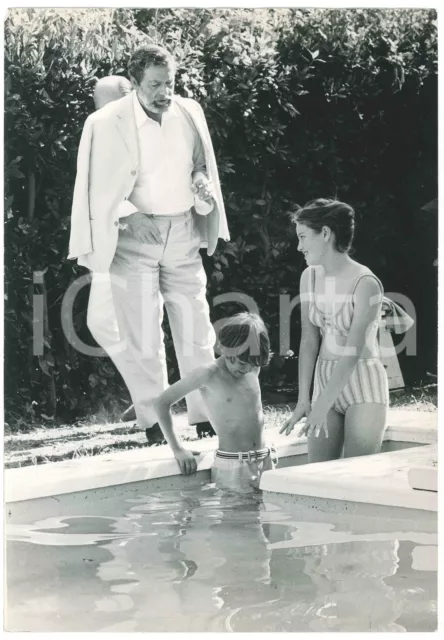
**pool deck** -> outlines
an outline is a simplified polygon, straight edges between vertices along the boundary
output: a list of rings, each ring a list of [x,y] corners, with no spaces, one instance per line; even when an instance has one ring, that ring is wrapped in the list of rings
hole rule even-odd
[[[430,511],[437,511],[438,497],[437,490],[420,490],[412,488],[409,478],[409,472],[415,468],[437,473],[437,458],[438,452],[436,444],[368,456],[336,460],[268,471],[263,474],[260,486],[263,491],[301,497],[312,497],[324,499]]]
[[[367,457],[322,463],[322,471],[318,465],[290,467],[268,472],[263,476],[264,490],[283,493],[285,488],[292,487],[293,495],[300,495],[301,491],[317,491],[319,495],[336,487],[336,496],[344,493],[343,485],[349,485],[350,491],[361,482],[364,486],[371,482],[371,495],[374,502],[376,482],[381,499],[393,494],[393,500],[400,501],[400,492],[409,490],[417,494],[411,507],[436,511],[437,493],[413,490],[407,482],[410,469],[425,467],[430,472],[432,459],[437,460],[437,413],[391,409],[389,413],[385,440],[429,445],[401,451],[389,452]],[[4,490],[6,504],[156,479],[180,476],[178,466],[168,446],[164,445],[52,463],[9,469],[4,472]],[[276,431],[271,438],[267,430],[266,435],[276,447],[280,459],[307,454],[306,438],[281,435]],[[204,481],[208,481],[217,441],[215,437],[185,444],[192,450],[198,451],[198,475]],[[359,496],[366,496],[365,491],[360,490]],[[182,482],[188,482],[190,478],[182,478]],[[378,469],[373,475],[370,469]]]

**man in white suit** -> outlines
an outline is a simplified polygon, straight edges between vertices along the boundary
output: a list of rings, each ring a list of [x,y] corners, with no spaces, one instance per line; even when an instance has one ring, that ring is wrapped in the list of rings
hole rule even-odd
[[[119,343],[120,339],[111,288],[109,274],[97,273],[92,274],[90,293],[87,314],[87,324],[91,333],[99,345],[106,350],[114,343]],[[112,75],[104,77],[98,80],[94,88],[93,97],[95,108],[99,110],[111,102],[119,99],[133,91],[132,83],[125,77]]]
[[[107,346],[110,355],[113,359],[113,352],[109,348],[113,343],[119,343],[120,339],[112,294],[109,274],[96,273],[92,277],[87,314],[87,324],[90,331],[97,342],[106,352]],[[111,102],[119,99],[133,91],[132,83],[123,76],[112,75],[100,78],[95,85],[93,95],[94,104],[96,109],[102,108]],[[134,408],[132,404],[122,415],[123,421],[135,420],[136,416]]]
[[[112,356],[129,389],[135,406],[138,424],[145,429],[150,444],[163,439],[152,403],[167,385],[165,354],[161,324],[164,304],[167,311],[181,376],[213,360],[214,335],[206,299],[206,280],[199,249],[206,246],[208,255],[213,255],[219,236],[228,241],[229,235],[213,147],[202,109],[194,100],[182,98],[174,94],[175,63],[171,55],[161,47],[150,45],[136,51],[129,61],[129,73],[134,91],[121,99],[110,103],[87,118],[80,141],[72,212],[69,256],[90,269],[96,278],[109,276],[121,342]],[[189,423],[209,427],[200,395],[196,393],[187,397]]]

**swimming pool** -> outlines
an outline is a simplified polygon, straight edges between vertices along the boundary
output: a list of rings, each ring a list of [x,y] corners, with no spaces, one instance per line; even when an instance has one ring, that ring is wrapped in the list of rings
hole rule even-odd
[[[281,505],[257,496],[240,496],[222,492],[196,478],[174,488],[158,490],[152,482],[118,486],[115,491],[99,490],[91,500],[85,491],[59,501],[58,515],[39,518],[31,505],[7,525],[7,629],[19,631],[110,631],[143,632],[166,631],[252,632],[347,631],[435,631],[437,626],[436,517],[418,518],[418,512],[406,510],[389,518],[338,514]]]

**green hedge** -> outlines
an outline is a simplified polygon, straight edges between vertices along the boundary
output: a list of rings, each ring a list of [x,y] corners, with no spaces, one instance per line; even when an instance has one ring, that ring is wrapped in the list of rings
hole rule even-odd
[[[437,276],[433,261],[437,254],[437,218],[420,208],[437,196],[437,32],[435,12],[427,10],[238,9],[222,10],[13,9],[7,15],[5,26],[5,268],[6,276],[5,323],[5,403],[9,422],[16,424],[55,415],[67,420],[79,418],[103,404],[108,408],[122,406],[129,397],[112,364],[105,358],[88,358],[74,351],[63,336],[60,320],[61,299],[68,285],[85,270],[66,260],[70,211],[78,143],[85,117],[94,109],[91,96],[95,79],[109,73],[125,74],[130,51],[148,40],[165,44],[178,58],[177,92],[197,98],[206,111],[219,163],[232,240],[205,262],[209,278],[209,300],[226,291],[243,291],[254,298],[271,330],[273,350],[278,351],[279,293],[297,294],[303,260],[297,253],[287,212],[312,197],[335,195],[351,203],[359,214],[355,257],[369,265],[382,279],[387,291],[398,291],[412,298],[418,312],[418,357],[401,361],[407,380],[416,381],[436,370]],[[262,381],[271,386],[296,385],[296,359],[277,353]],[[33,296],[41,294],[45,309],[45,353],[37,358],[32,352]],[[75,324],[82,338],[93,343],[85,324],[88,291],[83,291],[76,304]],[[235,306],[212,306],[213,320],[236,310]],[[293,314],[291,348],[298,352],[298,317]],[[177,368],[168,332],[170,379],[177,378]],[[41,270],[45,284],[33,284],[32,273]]]

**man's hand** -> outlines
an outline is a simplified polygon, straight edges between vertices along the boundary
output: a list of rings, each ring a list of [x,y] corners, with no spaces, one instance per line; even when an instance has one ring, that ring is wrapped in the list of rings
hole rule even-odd
[[[194,455],[199,455],[199,452],[196,452],[185,449],[181,449],[174,452],[175,457],[179,465],[182,475],[192,475],[196,473],[197,469],[197,463]]]
[[[201,199],[207,202],[211,202],[213,195],[213,187],[211,181],[202,174],[198,174],[193,181],[192,187],[191,188],[193,193],[197,195]]]
[[[163,243],[162,237],[158,229],[154,220],[146,214],[140,212],[136,212],[122,219],[127,226],[127,230],[124,232],[131,234],[134,238],[140,242],[153,245],[153,244],[162,245]]]

